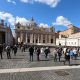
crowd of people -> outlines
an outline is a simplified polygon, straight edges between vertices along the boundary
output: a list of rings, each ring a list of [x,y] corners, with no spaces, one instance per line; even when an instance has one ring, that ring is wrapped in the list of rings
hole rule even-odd
[[[54,53],[53,51],[54,57],[54,61],[57,61],[58,58],[60,62],[62,54],[64,58],[64,66],[65,64],[68,60],[70,66],[70,60],[73,59],[77,60],[77,57],[80,56],[80,52],[79,48],[55,48]]]
[[[5,48],[1,43],[0,45],[0,55],[2,60],[3,58],[3,52],[5,51],[7,55],[7,59],[11,59],[11,50],[13,54],[14,51],[14,56],[16,56],[17,50],[18,49],[17,45],[11,46],[7,45]]]
[[[39,59],[40,54],[45,54],[45,58],[47,58],[49,53],[50,53],[50,51],[49,47],[46,47],[45,50],[42,46],[42,48],[37,47],[35,51],[34,47],[31,46],[29,49],[30,57],[30,61],[33,61],[33,56],[34,50],[37,55],[37,60],[40,61],[40,57]]]
[[[69,66],[70,65],[70,61],[71,59],[75,59],[76,60],[79,55],[80,57],[80,52],[79,48],[77,48],[73,47],[75,48],[68,47],[70,48],[66,47],[65,48],[59,47],[53,48],[52,52],[49,47],[40,47],[36,46],[38,47],[34,46],[36,47],[32,46],[29,46],[28,49],[30,58],[30,62],[31,61],[35,60],[33,59],[34,55],[34,53],[36,53],[37,59],[37,61],[40,61],[40,55],[43,54],[44,54],[46,59],[48,58],[48,55],[52,53],[54,61],[55,62],[59,61],[60,62],[63,55],[64,59],[64,66],[66,62],[69,62]],[[5,50],[3,46],[3,45],[0,44],[0,55],[2,60],[3,58],[3,54],[2,56],[3,51],[5,51],[7,56],[7,59],[11,59],[11,52],[12,50],[12,54],[13,52],[15,57],[18,49],[19,47],[23,53],[24,52],[26,51],[26,47],[27,46],[23,45],[21,47],[17,45],[11,46],[9,46],[9,45],[5,47]]]

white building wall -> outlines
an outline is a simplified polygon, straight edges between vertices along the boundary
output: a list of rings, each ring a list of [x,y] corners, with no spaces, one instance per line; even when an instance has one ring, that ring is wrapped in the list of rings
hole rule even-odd
[[[59,45],[59,43],[63,46],[80,46],[80,39],[78,38],[63,38],[61,39],[56,39],[56,45]]]

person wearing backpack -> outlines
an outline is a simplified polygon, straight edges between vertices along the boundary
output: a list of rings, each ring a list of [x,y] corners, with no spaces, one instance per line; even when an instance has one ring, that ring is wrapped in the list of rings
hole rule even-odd
[[[8,46],[6,47],[7,59],[11,59],[10,51],[11,52],[10,46]]]

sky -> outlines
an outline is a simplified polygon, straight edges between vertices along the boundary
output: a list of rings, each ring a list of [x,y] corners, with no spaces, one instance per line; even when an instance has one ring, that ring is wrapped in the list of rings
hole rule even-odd
[[[61,31],[66,30],[68,25],[71,24],[75,26],[80,27],[80,0],[0,0],[0,19],[4,19],[5,21],[6,22],[11,25],[11,28],[13,31],[15,23],[19,22],[24,25],[26,25],[32,17],[33,17],[36,23],[40,26],[48,27],[53,26],[54,26],[56,32],[57,31]]]

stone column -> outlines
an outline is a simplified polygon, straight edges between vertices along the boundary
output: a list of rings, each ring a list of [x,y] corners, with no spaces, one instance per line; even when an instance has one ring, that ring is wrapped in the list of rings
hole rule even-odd
[[[23,33],[21,33],[21,42],[23,42]]]
[[[47,35],[45,35],[45,43],[49,42],[47,40]]]
[[[30,43],[33,43],[33,34],[30,34]]]
[[[32,35],[32,44],[33,42],[33,33]]]
[[[49,35],[49,43],[51,43],[51,35]]]
[[[43,43],[43,35],[41,33],[41,43]]]
[[[28,37],[26,32],[26,43],[28,43]]]
[[[39,33],[38,35],[38,44],[39,42]]]
[[[47,35],[47,43],[49,43],[49,35]]]
[[[53,37],[53,42],[54,46],[56,44],[56,40],[54,35]]]
[[[36,42],[36,35],[34,33],[34,45]]]

